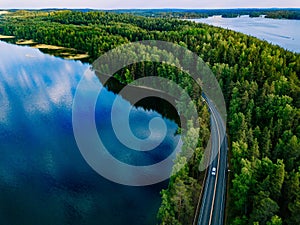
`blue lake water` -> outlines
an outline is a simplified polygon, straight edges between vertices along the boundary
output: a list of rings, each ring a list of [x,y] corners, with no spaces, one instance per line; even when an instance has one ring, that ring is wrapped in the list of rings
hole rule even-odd
[[[236,31],[259,38],[280,46],[286,49],[291,51],[300,53],[300,20],[271,19],[260,17],[256,18],[252,18],[245,16],[240,17],[236,18],[223,18],[219,16],[212,17],[201,19],[192,19],[192,21],[204,23],[211,25],[233,30]]]
[[[28,47],[22,47],[0,42],[0,188],[0,224],[52,224],[95,224],[108,225],[129,224],[133,225],[156,224],[156,216],[160,201],[160,190],[167,187],[167,181],[154,185],[143,187],[132,187],[120,185],[106,180],[91,169],[81,155],[74,138],[72,126],[72,102],[77,85],[89,65],[76,61],[70,61],[43,54],[39,50]],[[114,99],[121,97],[104,89],[98,101],[95,112],[95,116],[98,129],[104,130],[105,140],[113,146],[112,155],[123,162],[139,165],[147,165],[161,160],[170,154],[179,137],[175,135],[178,126],[173,122],[164,118],[167,128],[167,135],[163,142],[150,154],[132,152],[117,142],[110,124],[110,108]],[[163,117],[155,111],[147,111],[142,108],[133,108],[130,117],[130,125],[138,137],[146,137],[149,132],[149,122],[153,117]],[[125,109],[131,104],[123,99],[122,103]],[[92,79],[99,85],[102,85],[95,75]],[[123,113],[120,107],[120,118]]]

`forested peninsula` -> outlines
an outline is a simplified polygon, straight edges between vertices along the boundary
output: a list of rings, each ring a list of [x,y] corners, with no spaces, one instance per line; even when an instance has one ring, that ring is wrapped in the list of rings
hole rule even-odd
[[[300,20],[300,9],[275,9],[277,8],[269,9],[257,9],[252,9],[138,9],[134,10],[130,9],[126,10],[112,10],[113,12],[118,13],[130,13],[136,15],[151,17],[166,18],[182,18],[186,19],[199,18],[205,18],[213,16],[221,16],[225,18],[232,18],[241,16],[245,15],[249,15],[249,17],[258,17],[263,16],[267,18],[278,19],[291,19]]]

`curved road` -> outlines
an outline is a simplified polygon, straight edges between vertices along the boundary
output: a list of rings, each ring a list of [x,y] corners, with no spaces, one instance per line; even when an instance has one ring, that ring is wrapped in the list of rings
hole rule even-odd
[[[210,166],[209,164],[202,200],[201,206],[198,219],[198,225],[220,225],[224,224],[224,219],[225,201],[226,193],[227,159],[227,152],[228,148],[227,141],[225,124],[215,106],[204,94],[203,97],[207,103],[209,107],[211,115],[211,131],[212,139],[211,158],[212,162]],[[212,169],[214,166],[216,169],[216,174],[212,176]]]

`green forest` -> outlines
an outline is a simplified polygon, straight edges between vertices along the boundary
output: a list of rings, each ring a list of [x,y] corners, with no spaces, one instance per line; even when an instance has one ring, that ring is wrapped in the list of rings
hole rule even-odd
[[[168,18],[149,18],[138,16],[105,12],[76,12],[70,11],[32,12],[18,11],[7,16],[0,17],[0,35],[12,35],[19,39],[32,39],[37,42],[77,49],[89,53],[91,63],[103,53],[123,43],[145,40],[160,40],[172,42],[181,45],[198,54],[213,71],[222,88],[227,106],[228,118],[227,124],[230,148],[229,153],[229,181],[226,217],[227,224],[240,225],[246,224],[277,225],[284,224],[291,225],[300,224],[300,55],[243,34],[202,24]],[[198,165],[209,136],[209,112],[199,99],[195,99],[203,116],[199,117],[201,138],[194,156],[182,170],[170,179],[168,189],[162,191],[162,203],[158,213],[159,223],[168,225],[191,224],[193,220],[204,174],[198,172]],[[119,79],[124,82],[145,76],[155,69],[157,76],[165,76],[183,85],[192,94],[194,90],[193,84],[189,84],[184,73],[166,65],[152,65],[146,63],[131,66],[118,74]],[[179,157],[174,166],[184,163],[184,157]],[[188,132],[198,132],[191,128]]]
[[[210,16],[221,15],[225,18],[232,18],[237,17],[243,15],[248,15],[251,17],[258,17],[265,14],[266,18],[283,19],[295,19],[300,20],[300,9],[279,9],[273,8],[275,9],[138,9],[134,10],[130,9],[126,10],[112,10],[113,12],[120,13],[130,13],[136,15],[151,17],[170,18],[174,17],[177,18],[206,18]]]

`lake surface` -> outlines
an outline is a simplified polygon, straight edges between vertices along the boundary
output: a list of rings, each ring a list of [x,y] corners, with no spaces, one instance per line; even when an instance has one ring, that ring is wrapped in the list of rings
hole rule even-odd
[[[155,185],[143,187],[132,187],[120,185],[106,180],[91,169],[81,155],[74,138],[72,126],[72,102],[77,85],[89,65],[76,61],[70,61],[43,54],[39,50],[0,42],[0,178],[0,224],[52,224],[95,224],[108,225],[129,224],[133,225],[156,224],[156,216],[160,202],[160,190],[167,187],[167,181]],[[112,145],[112,154],[121,161],[132,164],[145,165],[159,161],[168,156],[180,138],[176,135],[177,125],[170,120],[163,118],[167,126],[167,134],[163,142],[149,154],[132,152],[116,141],[110,122],[110,111],[112,103],[115,99],[121,97],[105,89],[98,100],[96,107],[95,114],[97,129],[105,130],[106,141]],[[130,124],[133,131],[138,137],[147,137],[149,133],[149,122],[153,117],[163,117],[155,111],[147,111],[142,108],[132,108],[130,115]],[[132,105],[126,100],[121,99],[120,118],[124,110]],[[96,76],[91,77],[98,85],[102,85]]]
[[[269,19],[260,17],[256,18],[251,18],[247,16],[243,16],[235,18],[223,18],[219,16],[212,17],[201,19],[192,19],[191,21],[199,22],[204,23],[211,25],[229,29],[247,34],[272,43],[280,46],[291,51],[300,53],[300,20]]]

